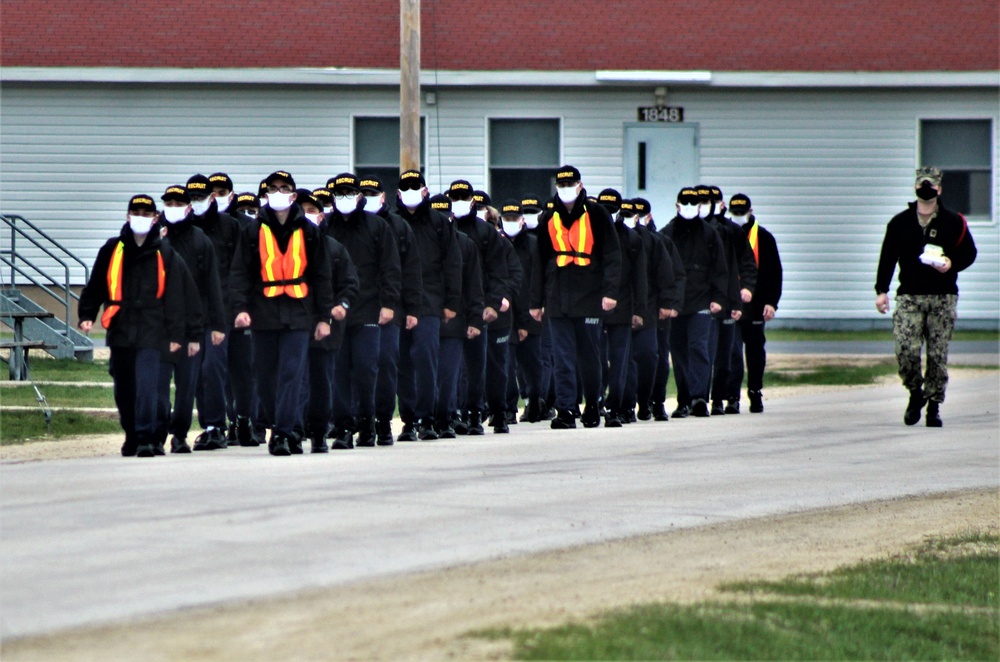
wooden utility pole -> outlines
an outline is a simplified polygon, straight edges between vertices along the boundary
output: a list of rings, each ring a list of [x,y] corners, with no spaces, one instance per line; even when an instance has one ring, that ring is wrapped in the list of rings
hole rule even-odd
[[[400,171],[420,169],[420,0],[400,0]]]

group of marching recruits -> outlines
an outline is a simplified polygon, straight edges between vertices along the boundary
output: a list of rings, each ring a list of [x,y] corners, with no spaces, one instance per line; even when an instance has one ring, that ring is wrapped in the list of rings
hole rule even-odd
[[[672,355],[677,394],[676,417],[739,413],[745,341],[751,412],[763,411],[764,323],[774,315],[781,289],[781,267],[773,237],[756,224],[746,195],[732,196],[727,219],[721,191],[713,187],[684,188],[677,197],[677,215],[658,231],[648,200],[627,200],[610,188],[590,198],[577,168],[565,165],[556,172],[556,195],[547,201],[528,194],[494,207],[488,194],[459,179],[433,197],[420,171],[401,173],[393,209],[380,179],[342,173],[317,190],[298,188],[290,172],[276,171],[263,180],[257,193],[236,193],[228,174],[198,175],[165,190],[158,205],[150,195],[136,195],[129,201],[126,225],[101,248],[79,304],[79,327],[88,333],[99,315],[107,334],[115,398],[125,436],[122,455],[148,457],[176,453],[266,444],[274,456],[301,454],[307,438],[313,453],[401,442],[509,432],[512,423],[548,421],[553,429],[624,425],[640,420],[668,421],[665,402]],[[202,433],[188,444],[195,410]],[[402,426],[395,438],[391,424],[397,407]]]

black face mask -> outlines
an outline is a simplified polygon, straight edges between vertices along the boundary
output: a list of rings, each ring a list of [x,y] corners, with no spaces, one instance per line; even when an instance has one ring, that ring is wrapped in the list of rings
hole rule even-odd
[[[917,196],[922,200],[928,201],[932,200],[938,196],[938,192],[928,180],[924,180],[921,185],[916,191]]]

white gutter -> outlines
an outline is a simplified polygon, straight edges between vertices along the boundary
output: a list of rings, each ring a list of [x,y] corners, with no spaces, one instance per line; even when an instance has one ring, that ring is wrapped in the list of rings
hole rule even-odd
[[[930,72],[735,72],[683,71],[443,71],[423,70],[421,77],[423,87],[618,87],[642,85],[765,88],[875,88],[1000,87],[1000,71]],[[7,83],[26,82],[152,84],[202,83],[207,84],[273,84],[391,86],[399,86],[399,69],[305,68],[224,68],[208,69],[103,67],[1,67],[0,81]]]

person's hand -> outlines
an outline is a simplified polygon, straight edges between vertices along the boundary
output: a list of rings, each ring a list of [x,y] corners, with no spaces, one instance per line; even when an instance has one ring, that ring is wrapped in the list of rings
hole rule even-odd
[[[467,338],[471,340],[477,337],[481,334],[481,330],[473,326],[467,326]]]
[[[774,307],[770,305],[765,305],[763,308],[763,317],[764,321],[770,321],[775,317],[776,311]]]
[[[658,311],[658,319],[663,320],[672,317],[676,316],[676,312],[672,309],[660,308]]]
[[[721,305],[715,302],[711,302],[709,308],[709,309],[712,314],[716,314],[720,312],[722,309]]]
[[[752,299],[752,293],[748,288],[744,288],[740,290],[741,300],[745,303],[749,303]]]
[[[951,269],[952,263],[949,257],[945,257],[945,263],[940,266],[935,266],[934,268],[941,273],[945,273]]]
[[[882,314],[886,314],[889,310],[890,307],[887,293],[882,293],[877,295],[875,305],[877,311]]]
[[[174,342],[170,342],[169,345],[169,351],[170,353],[174,353],[180,350],[182,344]]]
[[[670,312],[670,317],[673,318],[677,318],[679,315],[679,311],[675,309],[672,309],[668,312]]]
[[[390,308],[384,307],[380,309],[378,323],[380,326],[384,326],[392,321],[394,316],[394,311]]]
[[[443,308],[443,314],[444,320],[447,322],[455,318],[457,314],[456,312],[447,308]]]
[[[348,310],[341,305],[337,305],[331,309],[331,316],[334,320],[338,321],[342,321],[346,318]]]
[[[544,312],[544,308],[537,308],[533,309],[529,309],[529,313],[533,319],[537,322],[541,322]]]
[[[637,315],[633,315],[631,321],[631,329],[636,330],[643,326],[644,322],[642,317]]]
[[[607,297],[602,297],[602,309],[606,312],[613,311],[617,304],[617,301],[611,298]]]
[[[314,339],[317,341],[321,341],[325,338],[329,336],[331,332],[331,328],[329,323],[325,321],[319,321],[316,326],[314,333]]]
[[[84,334],[89,334],[92,328],[93,324],[93,320],[83,320],[79,322],[78,327]]]
[[[225,332],[212,331],[211,336],[211,341],[213,346],[217,346],[221,344],[225,340],[226,336]]]
[[[492,307],[488,306],[484,308],[482,316],[483,319],[486,323],[490,323],[496,320],[498,317],[497,311]]]
[[[200,343],[196,342],[188,342],[188,348],[187,353],[189,358],[195,356],[200,350]]]
[[[417,316],[407,315],[405,319],[405,326],[406,330],[411,330],[417,326],[419,322]]]
[[[250,315],[246,312],[240,312],[237,316],[233,325],[237,328],[248,328],[251,324],[251,320]]]
[[[510,303],[508,299],[504,297],[501,302],[500,312],[504,313],[508,311],[510,307]]]
[[[518,337],[520,342],[522,342],[526,339],[528,335],[528,331],[525,329],[518,329]]]
[[[735,310],[731,311],[731,318],[735,321],[739,321],[742,316],[742,311],[738,310]]]

